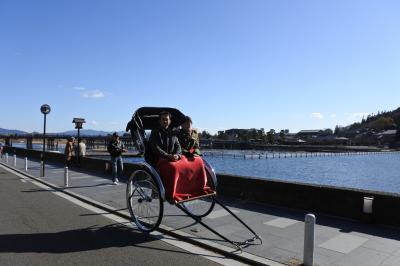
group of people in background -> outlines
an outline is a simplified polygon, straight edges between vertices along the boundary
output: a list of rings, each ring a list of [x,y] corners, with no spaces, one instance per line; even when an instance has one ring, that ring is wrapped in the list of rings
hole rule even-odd
[[[69,167],[72,165],[73,161],[74,155],[78,158],[80,157],[84,157],[86,154],[86,145],[84,141],[80,138],[78,138],[78,142],[76,143],[75,144],[75,139],[74,137],[69,137],[65,146],[64,153],[66,157],[66,166]],[[75,162],[78,164],[79,166],[79,162]]]

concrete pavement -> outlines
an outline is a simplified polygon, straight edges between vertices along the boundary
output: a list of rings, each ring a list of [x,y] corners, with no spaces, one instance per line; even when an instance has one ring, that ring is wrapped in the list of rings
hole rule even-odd
[[[114,222],[98,214],[76,205],[51,193],[45,192],[35,193],[37,186],[0,168],[0,265],[102,265],[220,265],[201,256],[191,253],[159,240],[149,235],[134,230],[123,224]]]

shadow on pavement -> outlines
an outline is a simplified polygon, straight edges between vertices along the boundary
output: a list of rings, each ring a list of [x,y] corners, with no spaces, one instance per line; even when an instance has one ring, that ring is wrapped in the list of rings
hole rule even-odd
[[[190,252],[180,251],[169,249],[165,249],[152,247],[144,244],[157,240],[147,234],[136,232],[120,224],[109,225],[111,226],[97,227],[91,227],[83,229],[70,230],[53,233],[14,234],[10,234],[0,235],[0,253],[65,253],[86,251],[117,247],[127,247],[132,246],[149,249],[187,254],[191,254]]]

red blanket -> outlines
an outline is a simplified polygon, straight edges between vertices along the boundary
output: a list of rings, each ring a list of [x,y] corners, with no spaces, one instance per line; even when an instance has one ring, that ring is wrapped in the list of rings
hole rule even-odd
[[[213,191],[207,186],[207,178],[202,157],[190,157],[189,159],[184,156],[182,156],[180,160],[175,162],[171,162],[165,159],[160,159],[157,163],[157,168],[163,181],[165,187],[167,200],[179,201],[207,194]]]

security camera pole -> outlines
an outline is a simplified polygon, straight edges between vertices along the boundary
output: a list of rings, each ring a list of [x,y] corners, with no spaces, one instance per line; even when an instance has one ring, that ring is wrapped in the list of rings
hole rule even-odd
[[[49,105],[47,104],[45,104],[40,107],[41,113],[45,114],[44,115],[44,121],[43,138],[43,147],[41,159],[42,159],[41,170],[41,176],[44,177],[45,175],[45,148],[46,130],[46,115],[50,113],[51,109]]]

